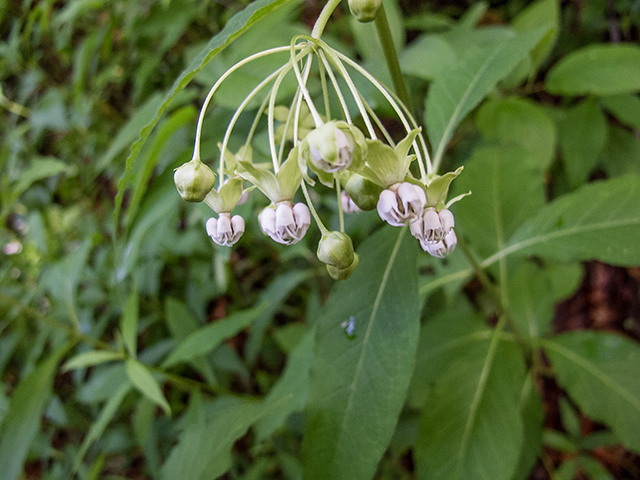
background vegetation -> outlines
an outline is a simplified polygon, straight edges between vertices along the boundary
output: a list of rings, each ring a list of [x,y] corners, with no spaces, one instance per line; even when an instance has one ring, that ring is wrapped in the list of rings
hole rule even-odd
[[[255,215],[268,201],[256,192],[240,209],[248,230],[234,249],[215,246],[203,231],[209,207],[183,203],[174,187],[171,170],[191,157],[197,115],[206,91],[229,66],[259,49],[288,44],[292,36],[308,32],[323,5],[312,1],[204,2],[192,0],[8,1],[0,7],[0,133],[0,245],[0,472],[3,479],[110,479],[303,478],[358,478],[573,479],[640,478],[640,269],[640,160],[640,2],[631,0],[386,2],[385,7],[418,120],[424,122],[433,153],[443,155],[446,167],[466,166],[454,193],[474,192],[454,207],[459,235],[478,264],[469,263],[460,248],[445,261],[430,258],[405,238],[399,255],[387,262],[398,235],[372,212],[347,216],[347,229],[361,255],[360,273],[336,287],[314,252],[320,233],[312,228],[304,241],[292,247],[277,246],[261,233]],[[355,23],[344,4],[337,10],[323,38],[391,85],[374,26]],[[227,122],[247,91],[274,68],[270,60],[238,75],[217,96],[204,125],[203,159],[213,166]],[[358,317],[353,341],[339,327],[353,314],[372,304],[380,295],[385,317],[368,331]],[[339,223],[332,195],[315,199],[328,226]],[[369,85],[359,90],[394,127],[392,116]],[[367,385],[353,379],[359,358],[370,377]],[[375,283],[389,268],[389,290]],[[233,152],[244,139],[232,137]]]

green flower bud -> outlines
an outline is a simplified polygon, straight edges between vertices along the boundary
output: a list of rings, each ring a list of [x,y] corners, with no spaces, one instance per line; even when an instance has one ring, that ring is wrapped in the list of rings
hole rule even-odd
[[[348,3],[351,14],[360,22],[365,23],[373,21],[382,3],[382,0],[349,0]]]
[[[346,171],[340,174],[339,178],[344,189],[355,204],[359,209],[366,211],[372,210],[376,208],[379,197],[383,189],[379,186],[359,174]]]
[[[354,254],[354,259],[352,263],[349,267],[343,269],[339,269],[331,265],[326,266],[328,272],[330,276],[336,280],[344,280],[350,277],[355,270],[359,263],[359,258],[358,254]]]
[[[317,254],[318,258],[324,263],[335,267],[338,269],[345,269],[352,265],[354,258],[354,251],[352,242],[349,236],[342,232],[333,231],[323,235],[318,245]]]
[[[358,128],[343,121],[331,121],[311,131],[305,138],[301,147],[301,157],[317,171],[331,173],[343,171],[355,164],[357,170],[362,163],[367,148],[364,136]]]
[[[184,200],[190,202],[201,202],[213,188],[215,183],[215,174],[209,167],[198,159],[194,157],[193,159],[174,170],[174,181],[179,193]]]

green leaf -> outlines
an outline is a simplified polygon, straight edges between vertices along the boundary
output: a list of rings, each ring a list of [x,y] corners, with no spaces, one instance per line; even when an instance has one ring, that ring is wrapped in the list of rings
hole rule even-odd
[[[539,454],[542,447],[545,412],[543,408],[542,400],[536,390],[533,376],[529,373],[523,387],[520,399],[520,412],[524,430],[523,439],[518,465],[512,480],[522,480],[528,478],[532,468],[538,459]]]
[[[303,459],[305,479],[369,479],[373,477],[376,467],[390,440],[405,397],[413,366],[419,326],[419,312],[415,255],[418,245],[405,229],[383,228],[364,243],[358,251],[361,261],[351,278],[335,285],[317,324],[316,347],[307,407],[306,433],[303,442]],[[355,339],[347,339],[341,325],[353,316],[355,325]]]
[[[302,173],[299,166],[298,159],[298,147],[294,147],[290,152],[286,161],[282,164],[280,169],[276,175],[277,182],[283,198],[293,199],[295,194],[300,187],[300,184],[302,180]]]
[[[167,401],[164,396],[158,383],[153,377],[146,366],[134,359],[129,358],[126,362],[126,372],[129,379],[134,386],[146,397],[164,410],[166,415],[171,415],[171,409]]]
[[[564,95],[585,95],[590,94],[603,96],[634,92],[640,90],[640,47],[633,44],[594,44],[582,48],[569,54],[561,59],[548,73],[546,79],[546,90],[553,94]]]
[[[77,472],[80,465],[87,451],[92,444],[102,436],[108,424],[113,418],[127,393],[131,390],[131,384],[127,381],[111,396],[103,408],[99,416],[91,426],[78,451],[75,457],[73,465],[73,472]]]
[[[130,355],[135,358],[137,355],[137,333],[139,310],[139,297],[137,289],[135,288],[129,297],[123,314],[121,318],[121,330],[124,343]]]
[[[559,385],[566,390],[583,412],[592,419],[605,423],[611,427],[613,431],[627,448],[640,453],[640,365],[640,348],[637,343],[619,335],[602,332],[586,331],[572,331],[544,341],[543,346],[553,366]]]
[[[280,188],[275,174],[266,168],[253,166],[253,164],[247,161],[238,161],[239,168],[238,175],[242,178],[250,182],[254,185],[274,203],[284,200],[280,192]]]
[[[494,88],[497,82],[509,74],[536,44],[544,33],[544,28],[539,30],[517,33],[510,32],[508,39],[488,47],[471,47],[459,61],[436,76],[427,96],[425,108],[426,112],[425,120],[431,143],[435,147],[434,163],[439,164],[447,144],[459,122]]]
[[[13,201],[19,198],[21,194],[25,191],[34,183],[38,181],[67,171],[69,167],[63,162],[55,158],[43,157],[33,159],[28,168],[20,173],[20,177],[12,188],[11,200]]]
[[[458,58],[457,54],[453,47],[440,35],[427,35],[419,38],[402,51],[400,55],[400,63],[403,74],[412,75],[427,80],[431,80],[436,77],[449,66],[455,63]]]
[[[192,424],[181,434],[178,445],[174,448],[162,469],[162,480],[173,480],[183,478],[187,471],[189,480],[210,480],[218,477],[225,473],[232,465],[231,449],[236,441],[245,434],[248,428],[256,421],[277,407],[277,404],[229,397],[221,397],[213,402],[209,409],[211,415],[206,421]]]
[[[519,402],[525,379],[525,370],[522,356],[517,346],[511,343],[499,341],[500,332],[496,329],[490,342],[484,342],[484,348],[464,351],[451,361],[437,381],[423,409],[415,449],[416,467],[419,479],[438,480],[510,480],[518,464],[523,437],[523,427],[520,415]]]
[[[512,23],[512,27],[517,31],[524,31],[546,26],[547,30],[545,34],[531,52],[531,64],[530,78],[533,77],[542,63],[547,57],[553,48],[556,42],[560,28],[560,11],[559,0],[539,0],[530,4],[515,17]]]
[[[140,137],[133,145],[129,156],[126,161],[125,173],[119,183],[114,216],[116,228],[117,227],[120,209],[131,169],[144,143],[164,112],[179,93],[184,89],[197,73],[214,57],[262,18],[293,0],[258,0],[251,3],[242,11],[233,16],[227,23],[221,32],[211,39],[207,45],[180,75],[166,94],[164,99],[157,109],[150,108],[150,118],[144,122],[144,126],[140,131]]]
[[[636,130],[640,130],[640,99],[637,95],[629,94],[619,94],[621,95],[608,96],[600,99],[601,105],[621,122],[628,126],[633,128]]]
[[[537,214],[520,227],[507,243],[505,248],[483,262],[484,267],[503,257],[515,253],[519,255],[535,255],[567,261],[595,259],[616,265],[640,265],[640,250],[637,245],[640,234],[640,176],[627,176],[609,180],[590,183],[573,193],[561,197],[539,210]]]
[[[261,304],[254,308],[235,313],[224,319],[218,320],[210,324],[195,331],[185,338],[162,364],[163,368],[167,368],[181,362],[187,361],[204,354],[212,350],[221,344],[225,340],[234,336],[242,330],[249,326],[258,316],[262,311],[265,305]]]
[[[266,398],[266,402],[277,402],[278,406],[270,413],[259,420],[256,425],[256,435],[258,441],[263,440],[284,423],[289,414],[303,410],[307,399],[309,384],[310,369],[314,356],[314,330],[309,330],[288,357],[286,367],[282,375],[269,392]]]
[[[466,164],[465,172],[453,185],[457,193],[472,191],[472,196],[456,205],[456,221],[465,231],[470,242],[479,254],[486,256],[501,249],[526,219],[536,213],[544,204],[544,190],[543,175],[535,158],[517,146],[506,147],[486,147],[476,149]]]
[[[49,400],[58,363],[68,350],[72,347],[73,343],[69,342],[56,350],[42,362],[25,378],[18,385],[11,398],[8,409],[0,430],[0,469],[4,480],[17,480],[23,470],[23,466],[30,446],[40,428],[41,418]]]
[[[640,175],[640,163],[638,160],[640,157],[640,141],[635,134],[615,125],[609,125],[608,132],[608,139],[598,163],[601,168],[611,177],[631,174]]]
[[[122,353],[113,351],[103,350],[94,350],[86,352],[77,355],[68,360],[62,367],[63,372],[79,368],[83,368],[98,365],[107,362],[117,360],[122,360],[126,357]]]
[[[527,151],[527,153],[536,158],[541,169],[546,169],[552,161],[555,151],[555,126],[552,120],[538,104],[529,100],[515,97],[508,97],[504,99],[486,101],[478,110],[476,121],[479,129],[486,140],[496,142],[502,145],[517,145]]]
[[[595,166],[605,145],[607,134],[607,120],[597,104],[597,99],[589,99],[570,109],[565,115],[558,119],[559,141],[562,153],[563,163],[566,170],[570,185],[574,188],[584,183]]]

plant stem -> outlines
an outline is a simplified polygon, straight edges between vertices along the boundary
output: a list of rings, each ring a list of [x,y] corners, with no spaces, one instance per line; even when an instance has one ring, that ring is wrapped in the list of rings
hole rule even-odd
[[[321,12],[316,21],[312,30],[311,36],[316,39],[320,38],[328,22],[331,15],[336,8],[339,4],[341,0],[329,0]]]
[[[338,208],[339,212],[339,218],[340,232],[345,232],[344,219],[344,215],[342,206],[341,193],[341,186],[338,177],[334,174],[336,188]]]
[[[324,225],[320,219],[314,207],[310,197],[304,179],[301,183],[301,187],[309,208],[311,213],[315,220],[320,230],[323,235],[328,233],[328,229]]]
[[[382,4],[378,11],[375,19],[375,23],[382,46],[389,71],[397,94],[401,101],[412,111],[409,95],[404,82],[392,37],[384,7]]]

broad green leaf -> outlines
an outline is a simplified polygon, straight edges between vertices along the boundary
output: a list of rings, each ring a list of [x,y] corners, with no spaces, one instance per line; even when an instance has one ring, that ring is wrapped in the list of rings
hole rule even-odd
[[[461,352],[448,366],[436,382],[423,409],[415,449],[416,468],[419,479],[432,480],[510,480],[517,466],[523,441],[523,426],[518,405],[525,380],[525,369],[521,353],[514,343],[500,341],[500,332],[495,330],[490,342],[485,342],[483,350],[475,349]]]
[[[525,260],[517,263],[517,267],[514,272],[509,274],[509,280],[503,287],[508,300],[508,309],[512,318],[521,334],[533,339],[545,336],[550,332],[554,311],[555,303],[573,292],[582,276],[582,270],[578,264],[563,265],[559,264],[542,267],[535,263]]]
[[[63,372],[79,368],[83,368],[98,365],[107,362],[117,360],[123,360],[125,357],[123,353],[119,352],[104,350],[93,350],[76,355],[68,360],[62,367]]]
[[[73,465],[73,472],[77,472],[80,465],[87,451],[92,444],[102,436],[108,424],[113,418],[116,412],[126,395],[132,388],[130,383],[126,382],[119,388],[107,402],[103,408],[99,416],[91,426],[78,451],[75,457]]]
[[[539,167],[539,160],[517,146],[503,147],[485,147],[476,149],[465,166],[464,174],[453,184],[456,193],[472,191],[472,196],[458,203],[455,208],[456,222],[465,231],[469,241],[479,254],[487,256],[503,248],[506,242],[527,219],[538,211],[544,204],[544,191],[543,174]]]
[[[627,176],[609,180],[590,183],[573,193],[562,196],[539,210],[537,214],[528,220],[508,241],[505,248],[483,262],[484,267],[501,258],[514,253],[521,255],[535,255],[567,261],[595,259],[616,265],[640,265],[640,250],[637,245],[640,234],[640,176]]]
[[[452,46],[440,35],[429,35],[422,36],[411,44],[401,52],[399,60],[403,74],[412,75],[427,80],[431,80],[452,64],[458,59],[458,55]]]
[[[126,370],[127,376],[133,385],[146,397],[162,408],[168,416],[171,414],[171,408],[166,400],[158,383],[153,377],[146,366],[134,359],[129,358],[126,362]]]
[[[436,76],[427,96],[425,108],[426,112],[425,120],[431,143],[435,149],[434,163],[439,164],[447,144],[459,122],[493,89],[497,82],[510,73],[536,44],[544,33],[543,28],[538,30],[519,33],[510,32],[509,37],[500,43],[485,47],[471,47],[459,61]]]
[[[293,0],[258,0],[251,3],[242,11],[233,16],[227,23],[221,32],[211,39],[207,45],[180,75],[166,94],[164,99],[156,109],[150,108],[150,114],[147,120],[142,124],[146,125],[140,130],[140,137],[133,145],[129,156],[126,161],[125,173],[119,183],[118,194],[116,198],[115,223],[117,228],[119,214],[130,171],[144,143],[164,112],[175,98],[188,84],[199,71],[214,57],[240,35],[246,31],[262,18],[278,8]]]
[[[572,399],[588,417],[608,425],[627,448],[640,453],[640,363],[640,348],[637,343],[617,334],[584,330],[565,333],[544,341],[543,346],[551,362],[559,385],[567,391]]]
[[[137,334],[139,310],[139,297],[137,289],[135,286],[133,291],[128,298],[121,320],[120,326],[124,343],[130,355],[135,358],[137,355]]]
[[[530,77],[534,76],[542,63],[547,57],[553,48],[556,42],[560,28],[560,11],[559,0],[538,0],[529,5],[515,17],[512,23],[512,27],[517,31],[524,31],[542,27],[547,28],[546,32],[535,47],[531,52],[531,64]]]
[[[306,432],[303,442],[303,459],[305,479],[370,479],[391,438],[397,419],[402,407],[412,371],[419,327],[416,256],[417,245],[406,229],[383,228],[364,243],[359,250],[360,263],[352,277],[335,285],[317,324],[316,347],[307,406]],[[351,317],[355,320],[354,339],[347,338],[341,325]]]
[[[231,449],[236,441],[246,433],[247,429],[261,417],[271,412],[279,404],[267,402],[227,397],[221,397],[213,402],[211,415],[206,421],[190,425],[180,436],[178,445],[173,449],[162,469],[162,480],[173,480],[183,478],[187,471],[189,480],[212,480],[224,474],[232,465]]]
[[[605,110],[606,110],[616,117],[619,121],[636,130],[640,130],[640,99],[637,95],[629,94],[621,94],[619,95],[609,96],[600,99],[601,104]]]
[[[249,326],[258,316],[266,305],[262,304],[257,307],[239,312],[235,313],[224,319],[218,320],[208,325],[197,330],[186,337],[163,363],[163,368],[167,368],[178,363],[191,360],[212,350],[218,346],[225,340],[234,336],[242,330]]]
[[[640,139],[633,133],[623,128],[613,125],[609,125],[608,132],[608,138],[599,160],[598,164],[610,177],[633,174],[640,175]]]
[[[278,407],[258,421],[256,425],[257,440],[265,439],[274,431],[283,424],[289,414],[296,411],[303,411],[308,393],[310,368],[313,361],[314,353],[314,330],[309,330],[288,357],[286,367],[281,377],[272,388],[266,398],[266,402],[278,401]],[[279,399],[285,399],[282,403]]]
[[[475,352],[481,356],[486,351],[492,332],[485,323],[482,317],[470,309],[468,305],[458,302],[429,319],[421,328],[414,370],[407,401],[412,408],[422,409],[429,396],[432,387],[453,361],[460,356],[464,356],[468,352]]]
[[[594,44],[584,47],[565,56],[548,72],[546,79],[546,90],[553,94],[564,95],[585,95],[590,94],[603,96],[634,92],[640,90],[640,47],[633,44],[622,44]]]
[[[574,188],[584,183],[595,166],[605,145],[607,134],[607,120],[598,106],[596,99],[589,99],[574,107],[558,119],[558,126],[559,140],[564,166],[566,170],[570,185]]]
[[[541,169],[547,168],[553,158],[555,150],[555,126],[552,120],[539,105],[529,100],[515,97],[508,97],[500,100],[489,100],[480,107],[476,119],[478,127],[485,139],[504,145],[517,145],[521,147],[538,160]]]
[[[19,383],[11,398],[8,410],[0,429],[0,469],[4,480],[17,480],[23,471],[23,465],[31,444],[40,428],[41,418],[49,400],[58,363],[68,350],[72,347],[73,343],[69,342],[53,352]]]

